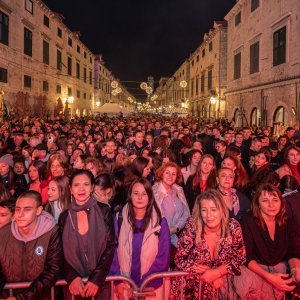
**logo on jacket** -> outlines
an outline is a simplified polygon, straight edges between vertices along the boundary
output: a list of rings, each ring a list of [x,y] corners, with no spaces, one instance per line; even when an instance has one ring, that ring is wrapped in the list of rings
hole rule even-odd
[[[36,255],[41,256],[44,252],[44,250],[42,246],[38,246],[37,248],[36,246],[35,253]]]

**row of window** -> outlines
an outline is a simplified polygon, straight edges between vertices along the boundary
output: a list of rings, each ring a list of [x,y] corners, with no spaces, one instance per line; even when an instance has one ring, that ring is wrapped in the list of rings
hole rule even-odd
[[[273,66],[277,66],[286,62],[286,27],[283,27],[277,31],[273,33]],[[260,45],[259,41],[250,46],[250,68],[249,72],[252,74],[259,72],[259,57]],[[242,57],[241,52],[234,55],[234,75],[233,73],[234,80],[241,78],[241,69]]]
[[[0,11],[0,43],[4,44],[8,46],[9,44],[9,16],[4,13],[5,12]],[[24,53],[27,55],[32,56],[32,40],[33,36],[32,31],[31,32],[28,28],[24,28]],[[45,14],[44,16],[44,25],[48,27],[50,26],[49,19]],[[61,39],[62,37],[62,32],[61,28],[57,28],[57,34]],[[68,44],[71,48],[73,44],[73,41],[69,36],[68,40]],[[80,55],[81,49],[80,45],[77,45],[77,51]],[[84,58],[87,59],[87,53],[85,50],[83,53]],[[90,63],[92,63],[92,57],[90,57]],[[49,51],[48,49],[48,53],[49,55]]]
[[[7,69],[3,68],[0,68],[0,82],[7,83],[8,81],[8,74]],[[24,87],[27,88],[31,88],[32,86],[32,77],[28,75],[24,75]],[[49,83],[48,81],[44,81],[42,83],[44,93],[49,91]],[[56,92],[57,94],[61,94],[61,85],[57,85],[56,88]],[[69,86],[68,88],[68,96],[71,96],[72,94],[72,90]],[[80,92],[81,91],[77,90],[77,98],[80,98]],[[83,94],[83,98],[86,99],[87,97],[85,91]]]
[[[211,41],[208,45],[208,49],[210,53],[213,49],[213,44]],[[204,58],[206,53],[205,48],[203,48],[201,52],[202,59],[203,58]],[[200,58],[198,54],[196,57],[196,62],[199,62]],[[194,58],[191,63],[192,67],[193,67],[195,63]]]
[[[259,6],[259,0],[250,0],[251,2],[250,4],[251,8],[251,12],[255,11]],[[241,11],[239,11],[235,16],[235,26],[237,26],[241,23],[242,19]]]
[[[198,95],[199,91],[199,78],[194,79],[196,80],[192,79],[191,84],[191,97],[195,96],[194,95],[194,91],[195,91],[195,95]],[[207,87],[208,91],[212,90],[212,80],[213,70],[211,69],[209,69],[207,75]],[[205,92],[205,73],[202,73],[200,80],[200,89],[201,93]]]

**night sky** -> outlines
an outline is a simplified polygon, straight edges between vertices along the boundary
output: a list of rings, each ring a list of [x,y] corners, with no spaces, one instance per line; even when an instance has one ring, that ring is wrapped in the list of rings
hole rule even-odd
[[[223,20],[228,11],[232,8],[237,0],[114,0],[43,0],[51,10],[61,13],[65,16],[64,23],[73,31],[81,31],[81,41],[95,54],[102,53],[108,69],[112,70],[113,74],[122,81],[146,81],[147,76],[154,76],[155,81],[164,76],[171,76],[181,64],[201,43],[205,32],[212,28],[214,20]],[[130,84],[123,83],[129,87]]]

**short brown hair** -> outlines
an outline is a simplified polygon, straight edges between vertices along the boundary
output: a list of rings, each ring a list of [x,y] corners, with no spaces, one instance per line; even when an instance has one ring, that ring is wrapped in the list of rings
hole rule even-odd
[[[175,163],[173,162],[165,162],[167,163],[163,163],[162,166],[157,169],[155,173],[155,177],[157,181],[161,181],[163,177],[163,173],[165,172],[166,168],[171,167],[176,169],[177,170],[177,174],[176,183],[181,183],[182,179],[182,175],[180,167]]]

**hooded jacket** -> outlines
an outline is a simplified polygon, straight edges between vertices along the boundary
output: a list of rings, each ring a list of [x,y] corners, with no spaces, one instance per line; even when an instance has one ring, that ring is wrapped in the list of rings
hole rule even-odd
[[[61,240],[58,228],[53,217],[45,211],[38,218],[36,226],[30,236],[23,237],[19,232],[15,221],[7,225],[0,230],[0,291],[7,282],[17,282],[32,281],[30,287],[14,297],[18,300],[43,299],[50,291],[50,289],[60,277],[61,273],[62,257],[62,251]]]

